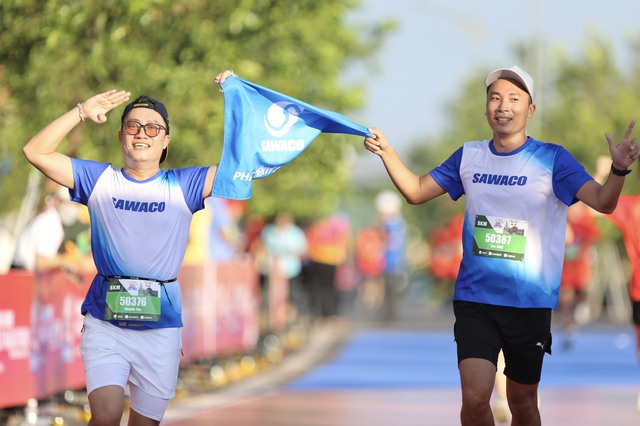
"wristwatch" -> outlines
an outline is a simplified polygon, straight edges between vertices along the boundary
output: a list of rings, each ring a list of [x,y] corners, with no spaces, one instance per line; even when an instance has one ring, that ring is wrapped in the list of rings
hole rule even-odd
[[[621,176],[625,176],[631,173],[633,171],[630,169],[623,170],[615,168],[612,163],[611,167],[611,171],[614,175]]]

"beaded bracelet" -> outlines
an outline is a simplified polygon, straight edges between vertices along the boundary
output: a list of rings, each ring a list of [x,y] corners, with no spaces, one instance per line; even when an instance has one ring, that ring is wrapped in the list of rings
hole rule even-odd
[[[84,122],[86,117],[82,107],[81,104],[82,103],[77,103],[77,105],[76,105],[79,111],[79,117],[82,122]]]

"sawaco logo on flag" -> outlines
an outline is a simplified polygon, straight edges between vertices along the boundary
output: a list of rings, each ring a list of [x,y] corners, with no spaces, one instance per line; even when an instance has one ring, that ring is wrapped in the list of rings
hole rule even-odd
[[[267,177],[297,157],[321,133],[338,133],[365,136],[371,135],[367,128],[352,122],[340,114],[324,110],[272,90],[234,76],[226,79],[222,85],[225,97],[224,120],[224,139],[222,155],[215,178],[212,196],[223,198],[243,200],[251,197],[251,186],[253,180]]]
[[[293,125],[297,122],[300,115],[305,109],[296,104],[287,102],[276,102],[268,109],[264,119],[265,126],[268,132],[273,136],[278,138],[286,135]]]

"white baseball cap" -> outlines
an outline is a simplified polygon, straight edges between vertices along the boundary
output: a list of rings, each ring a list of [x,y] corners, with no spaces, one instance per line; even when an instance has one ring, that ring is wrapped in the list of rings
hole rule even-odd
[[[376,200],[376,210],[381,214],[387,216],[392,216],[400,214],[402,206],[402,202],[399,196],[396,192],[389,190],[384,190],[377,195]]]
[[[509,68],[500,68],[493,71],[488,74],[485,80],[485,84],[487,88],[494,82],[499,79],[504,78],[516,80],[523,85],[523,86],[530,95],[533,103],[535,100],[535,91],[534,82],[531,76],[526,72],[516,65]]]

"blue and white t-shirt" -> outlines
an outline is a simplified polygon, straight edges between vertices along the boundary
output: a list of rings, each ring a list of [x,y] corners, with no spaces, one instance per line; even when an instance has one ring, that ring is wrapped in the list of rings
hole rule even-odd
[[[393,275],[402,273],[405,269],[405,253],[407,241],[407,233],[405,221],[401,216],[385,219],[383,224],[386,236],[386,241],[384,262],[385,266],[385,273]]]
[[[72,158],[75,188],[71,193],[72,200],[87,205],[91,221],[91,247],[98,274],[93,281],[81,308],[83,315],[89,312],[92,316],[104,320],[108,277],[118,276],[147,278],[162,281],[171,280],[177,277],[180,270],[188,242],[190,225],[193,213],[204,208],[203,191],[208,167],[197,167],[181,169],[161,170],[154,176],[144,181],[137,181],[126,174],[122,168],[113,168],[110,164]],[[114,324],[126,328],[157,328],[182,326],[182,303],[179,282],[173,281],[160,285],[161,316],[152,321],[109,320]]]
[[[463,230],[463,257],[455,288],[454,299],[497,305],[524,308],[556,308],[564,256],[567,207],[577,201],[575,194],[591,177],[574,157],[561,146],[528,138],[524,145],[515,151],[505,154],[496,152],[490,140],[467,142],[442,164],[431,171],[432,178],[455,200],[466,194],[466,209]]]

